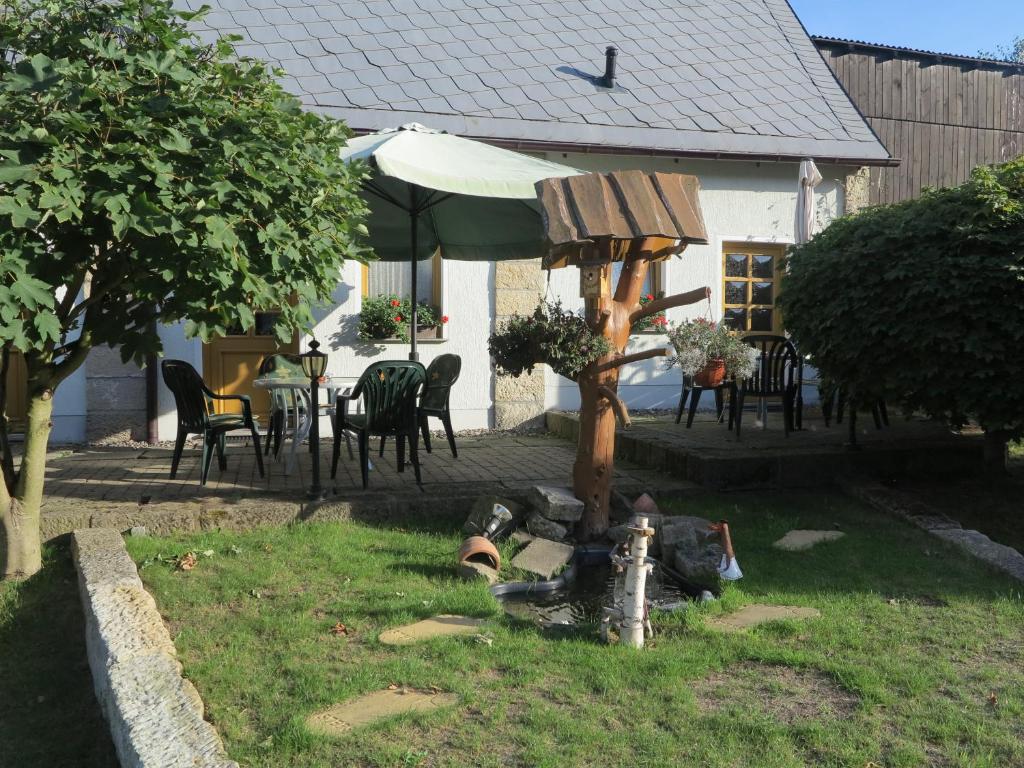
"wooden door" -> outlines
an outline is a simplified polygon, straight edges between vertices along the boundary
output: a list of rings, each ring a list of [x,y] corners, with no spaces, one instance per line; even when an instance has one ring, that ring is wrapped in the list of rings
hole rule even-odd
[[[241,330],[216,339],[203,346],[203,377],[208,387],[218,394],[233,395],[248,395],[251,399],[254,416],[261,417],[265,426],[270,406],[269,397],[266,391],[253,386],[252,382],[258,374],[260,364],[263,358],[274,353],[297,353],[299,340],[295,336],[290,344],[280,345],[273,333],[278,316],[277,312],[257,312],[255,326],[246,333]],[[237,401],[215,401],[215,408],[218,413],[241,412],[241,404]]]
[[[8,419],[8,430],[20,432],[24,430],[27,413],[27,371],[22,354],[13,350],[10,355],[6,380],[6,401],[5,414]]]

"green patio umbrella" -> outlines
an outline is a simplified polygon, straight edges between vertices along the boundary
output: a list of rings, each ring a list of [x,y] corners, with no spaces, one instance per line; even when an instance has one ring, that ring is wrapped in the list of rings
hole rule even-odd
[[[411,360],[417,360],[416,340],[417,273],[415,261],[430,258],[439,247],[443,258],[462,260],[504,260],[540,257],[544,251],[544,235],[535,184],[542,179],[582,174],[579,170],[424,127],[414,123],[352,139],[341,153],[343,161],[366,160],[375,171],[365,185],[365,191],[384,204],[372,204],[368,220],[369,242],[380,260],[411,262]]]

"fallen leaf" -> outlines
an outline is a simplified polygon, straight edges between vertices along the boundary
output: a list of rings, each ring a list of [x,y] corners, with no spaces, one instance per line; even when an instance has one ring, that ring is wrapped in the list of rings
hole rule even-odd
[[[476,634],[472,636],[476,642],[490,646],[493,644],[493,638],[487,635],[480,634]]]
[[[397,690],[399,686],[395,684],[389,684],[388,686],[388,690]]]
[[[249,594],[253,597],[259,600],[262,596],[260,591],[254,588],[250,590]]]
[[[405,593],[399,591],[394,593],[397,597],[405,597]]]
[[[997,695],[994,691],[990,691],[988,698],[988,702],[990,706],[995,707],[998,703],[998,699]]]
[[[211,550],[206,550],[202,552],[203,556],[208,558],[213,557],[215,553],[214,550],[210,549]]]
[[[229,551],[233,554],[237,555],[241,555],[243,550],[235,544],[233,544],[229,547]]]
[[[262,548],[265,553],[270,553],[273,551],[273,547],[271,543],[267,543],[263,544]]]
[[[342,622],[338,622],[330,629],[330,633],[336,636],[343,636],[349,634],[349,630]]]
[[[180,557],[177,563],[178,568],[183,571],[188,571],[193,569],[197,562],[196,556],[192,551]]]

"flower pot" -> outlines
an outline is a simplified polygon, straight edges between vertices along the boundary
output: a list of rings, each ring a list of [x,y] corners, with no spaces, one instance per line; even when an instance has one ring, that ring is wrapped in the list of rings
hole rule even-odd
[[[721,385],[725,379],[726,369],[724,360],[720,358],[716,358],[708,361],[704,368],[695,374],[694,379],[694,385],[705,389],[717,387]]]
[[[459,550],[458,557],[460,563],[469,562],[483,563],[497,570],[500,570],[501,560],[500,553],[492,542],[482,536],[472,536],[464,540]]]

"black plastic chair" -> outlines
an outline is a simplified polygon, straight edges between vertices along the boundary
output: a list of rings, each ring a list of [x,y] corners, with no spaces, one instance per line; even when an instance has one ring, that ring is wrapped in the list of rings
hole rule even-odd
[[[190,434],[203,434],[203,442],[201,458],[201,485],[206,485],[214,450],[217,454],[219,467],[222,471],[226,469],[225,442],[226,433],[238,429],[249,429],[251,433],[260,477],[264,477],[264,465],[256,421],[252,415],[250,397],[242,395],[218,395],[209,389],[193,366],[184,361],[167,359],[161,362],[162,377],[175,399],[178,421],[176,442],[170,474],[171,479],[175,479],[186,437]],[[215,414],[212,406],[215,400],[236,400],[242,403],[243,413]]]
[[[266,435],[264,454],[270,453],[272,443],[275,458],[279,453],[288,417],[297,418],[301,406],[294,392],[288,392],[278,389],[269,389],[271,408]],[[277,353],[263,358],[258,369],[258,376],[263,377],[300,378],[304,376],[298,355]]]
[[[685,428],[691,428],[701,396],[705,388],[695,384],[690,376],[683,374],[682,379],[682,388],[676,416],[676,424],[680,423],[688,401],[690,405]],[[731,385],[724,381],[721,385],[711,388],[714,394],[717,418],[721,419],[724,409],[724,390]]]
[[[362,397],[364,413],[349,415],[347,407],[338,407],[335,420],[331,477],[335,478],[340,454],[340,440],[347,429],[357,433],[357,439],[363,488],[368,487],[369,458],[369,437],[397,437],[398,471],[404,471],[405,440],[409,441],[410,459],[413,465],[417,484],[421,486],[421,476],[417,450],[418,438],[417,400],[426,381],[426,371],[421,363],[411,361],[384,361],[370,365],[363,373],[344,403]]]
[[[428,453],[432,451],[429,434],[428,417],[435,417],[441,420],[453,457],[458,458],[457,449],[452,428],[449,404],[451,389],[458,379],[461,371],[461,358],[454,354],[443,354],[433,360],[426,370],[426,385],[419,403],[418,416],[425,448]]]
[[[740,435],[744,403],[747,396],[757,397],[759,408],[766,410],[766,399],[770,397],[780,397],[782,402],[785,436],[795,429],[795,414],[797,398],[802,384],[803,361],[792,342],[783,336],[755,334],[746,336],[743,340],[760,352],[756,370],[751,377],[745,380],[732,383],[731,390],[729,420],[730,429],[735,422],[737,439]]]

